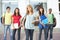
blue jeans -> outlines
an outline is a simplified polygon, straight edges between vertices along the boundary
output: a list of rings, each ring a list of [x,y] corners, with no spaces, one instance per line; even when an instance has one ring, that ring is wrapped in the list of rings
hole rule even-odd
[[[34,29],[27,29],[25,30],[26,34],[26,40],[30,40],[28,39],[33,40],[33,35]]]
[[[13,32],[13,40],[15,40],[16,31],[18,31],[18,35],[17,33],[18,39],[16,40],[20,40],[20,34],[21,28],[17,29],[14,29]]]
[[[47,39],[48,37],[49,29],[50,31],[50,39],[54,38],[53,37],[53,24],[48,24],[47,35]]]
[[[42,32],[42,30],[44,30],[44,36],[45,40],[47,40],[47,28],[45,28],[43,29],[39,29],[39,40],[41,40]]]
[[[12,31],[10,27],[10,25],[5,25],[4,28],[4,40],[8,40],[6,39],[7,35],[7,31],[9,30],[10,36],[10,40],[12,40],[13,36]]]
[[[41,40],[42,32],[43,29],[44,31],[44,39],[47,40],[47,31],[48,25],[46,23],[44,28],[44,26],[40,26],[39,31],[39,40]]]

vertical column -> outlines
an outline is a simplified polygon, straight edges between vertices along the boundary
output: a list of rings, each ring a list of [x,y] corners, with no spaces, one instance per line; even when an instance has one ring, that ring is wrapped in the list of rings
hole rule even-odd
[[[0,0],[0,18],[2,14],[2,0]]]
[[[2,11],[2,0],[0,0],[0,26],[3,26],[1,25],[1,21]]]

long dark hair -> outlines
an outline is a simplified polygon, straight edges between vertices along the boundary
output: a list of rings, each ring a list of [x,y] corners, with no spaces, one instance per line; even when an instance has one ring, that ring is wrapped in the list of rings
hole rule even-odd
[[[18,9],[18,16],[20,16],[20,12],[19,8],[15,8],[14,13],[15,17],[16,15],[16,9]]]
[[[39,16],[44,15],[44,9],[43,7],[40,7],[39,10]],[[41,9],[43,9],[42,12],[42,14],[40,10]]]

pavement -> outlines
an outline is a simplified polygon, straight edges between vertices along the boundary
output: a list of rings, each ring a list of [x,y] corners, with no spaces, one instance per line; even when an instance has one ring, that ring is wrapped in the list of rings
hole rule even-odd
[[[58,28],[54,28],[53,35],[53,40],[60,40],[60,29]],[[33,40],[38,40],[39,32],[38,28],[36,27],[35,31],[34,32]],[[2,27],[4,26],[0,27],[0,40],[3,40],[4,39],[3,34],[4,36],[4,27]],[[21,40],[25,40],[26,36],[25,37],[25,32],[22,28],[21,33]],[[7,32],[7,40],[9,40],[10,39],[9,34],[9,32]],[[42,38],[41,36],[42,39],[40,40],[44,40],[44,30],[42,33]],[[17,31],[16,33],[16,40],[17,40]],[[49,38],[47,39],[49,40]]]

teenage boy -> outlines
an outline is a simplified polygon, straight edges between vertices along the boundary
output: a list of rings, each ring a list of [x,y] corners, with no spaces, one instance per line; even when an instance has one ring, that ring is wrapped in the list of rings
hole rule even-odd
[[[53,21],[54,15],[52,13],[52,9],[50,7],[48,15],[48,25],[47,34],[47,39],[48,37],[48,33],[50,29],[50,39],[48,40],[53,40]]]
[[[10,40],[12,40],[12,31],[10,27],[11,25],[11,16],[12,16],[10,11],[10,7],[8,7],[7,6],[6,11],[2,16],[2,22],[4,26],[4,40],[6,40],[7,34],[8,29],[10,33]]]

